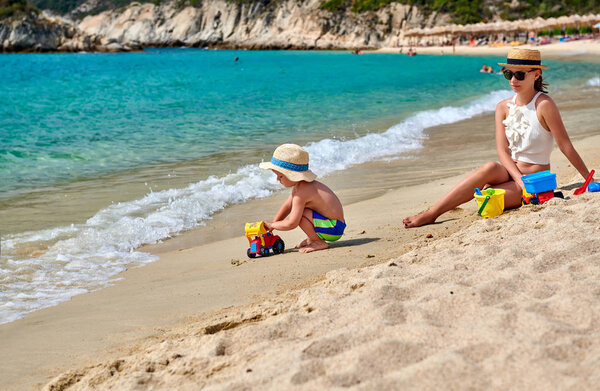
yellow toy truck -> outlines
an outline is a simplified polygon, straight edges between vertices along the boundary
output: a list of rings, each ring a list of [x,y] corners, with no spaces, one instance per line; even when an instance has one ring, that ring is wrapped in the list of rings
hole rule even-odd
[[[263,221],[261,221],[254,223],[245,223],[245,234],[249,242],[249,248],[247,252],[248,257],[253,258],[258,254],[262,256],[267,256],[271,255],[270,251],[271,249],[273,254],[278,254],[283,253],[285,249],[285,245],[282,239],[278,235],[274,235],[265,229]]]

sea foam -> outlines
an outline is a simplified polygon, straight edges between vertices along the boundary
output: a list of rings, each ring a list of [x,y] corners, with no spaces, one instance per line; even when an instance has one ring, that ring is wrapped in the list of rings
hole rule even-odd
[[[586,84],[589,86],[598,87],[600,87],[600,77],[595,77],[589,80],[588,80]]]
[[[0,324],[13,321],[27,313],[65,301],[75,295],[103,288],[114,282],[114,276],[128,268],[140,266],[156,260],[155,256],[135,250],[144,244],[155,243],[205,223],[214,213],[231,205],[266,197],[281,188],[272,173],[259,169],[257,163],[241,167],[235,172],[222,177],[213,176],[183,188],[152,192],[138,200],[117,203],[103,209],[83,224],[12,235],[4,240],[2,262],[0,269]],[[503,90],[493,92],[461,107],[449,107],[417,113],[382,133],[372,133],[349,140],[325,139],[305,145],[311,156],[311,167],[317,175],[321,176],[365,162],[390,158],[421,148],[425,129],[435,126],[457,122],[493,110],[498,102],[511,96],[511,92]],[[23,253],[34,254],[24,258]]]

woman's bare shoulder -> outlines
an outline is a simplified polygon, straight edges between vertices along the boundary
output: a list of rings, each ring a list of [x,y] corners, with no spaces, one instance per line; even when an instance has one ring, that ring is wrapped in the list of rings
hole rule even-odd
[[[511,98],[509,98],[499,102],[496,107],[496,111],[499,112],[508,112],[508,105],[507,105],[511,100]]]
[[[540,94],[540,95],[535,103],[536,107],[536,110],[540,110],[544,111],[549,110],[558,110],[556,103],[553,100],[549,95],[545,94]]]

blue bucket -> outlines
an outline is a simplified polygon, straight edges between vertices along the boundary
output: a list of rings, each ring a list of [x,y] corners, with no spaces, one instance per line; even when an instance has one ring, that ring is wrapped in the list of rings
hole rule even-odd
[[[544,171],[522,176],[521,178],[525,186],[526,191],[531,194],[537,194],[556,189],[557,185],[556,178],[556,174],[550,172],[549,170]]]

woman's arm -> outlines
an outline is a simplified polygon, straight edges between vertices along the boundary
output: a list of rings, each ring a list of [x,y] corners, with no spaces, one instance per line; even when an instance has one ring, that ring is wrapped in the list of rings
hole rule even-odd
[[[547,129],[551,131],[558,146],[561,151],[584,178],[587,178],[589,171],[584,162],[573,146],[571,141],[568,135],[559,111],[553,100],[548,97],[539,103],[537,109],[540,113],[542,117],[543,123]]]
[[[506,104],[507,101],[502,101],[496,106],[495,119],[495,133],[497,153],[500,162],[504,167],[515,182],[523,189],[524,185],[521,179],[522,174],[513,160],[510,154],[508,141],[506,137],[504,121],[508,113],[508,108]]]

